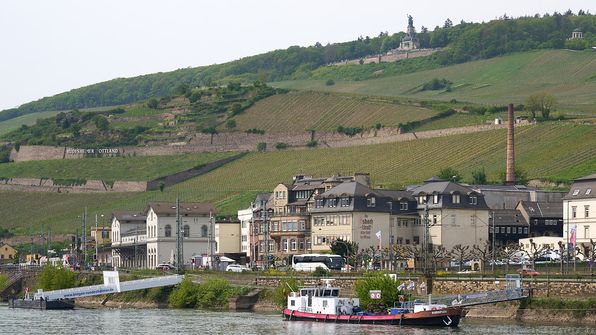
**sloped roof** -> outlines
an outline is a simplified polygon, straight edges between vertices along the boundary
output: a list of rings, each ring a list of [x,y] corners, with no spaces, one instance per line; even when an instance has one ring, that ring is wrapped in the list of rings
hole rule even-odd
[[[372,189],[367,186],[357,182],[344,182],[330,189],[318,196],[318,198],[328,198],[333,196],[338,197],[342,195],[346,195],[354,197],[359,196],[365,196],[369,195],[382,196],[381,194]]]
[[[179,211],[181,215],[207,215],[216,213],[215,209],[212,204],[208,203],[199,203],[190,202],[186,203],[180,203]],[[151,202],[147,205],[158,215],[176,215],[176,203],[164,202]]]
[[[552,203],[548,202],[537,202],[523,201],[523,200],[518,203],[518,209],[520,205],[524,210],[531,217],[563,218],[563,203],[561,202]]]
[[[406,200],[413,201],[417,200],[412,196],[412,193],[408,191],[400,190],[375,189],[374,191],[382,195],[383,196],[388,197],[395,201]]]
[[[436,193],[441,194],[451,194],[457,192],[464,194],[477,191],[469,187],[466,187],[459,184],[448,181],[432,181],[427,183],[412,190],[412,195],[417,196],[420,194],[432,194]]]
[[[568,194],[563,197],[564,200],[583,199],[596,198],[596,174],[592,174],[581,178],[576,179],[572,185]]]
[[[528,226],[528,223],[523,216],[519,210],[511,209],[498,209],[493,211],[492,212],[495,226],[499,226],[506,225],[510,226],[514,225],[521,226]],[[492,220],[488,223],[492,225]]]
[[[147,217],[146,216],[146,215],[140,212],[132,211],[113,211],[112,213],[113,217],[117,219],[119,221],[145,221]]]

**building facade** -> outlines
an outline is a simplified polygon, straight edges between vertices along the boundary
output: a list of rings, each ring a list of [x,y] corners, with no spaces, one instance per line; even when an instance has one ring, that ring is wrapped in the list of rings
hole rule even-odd
[[[596,173],[582,178],[576,179],[572,185],[569,192],[563,199],[563,238],[570,249],[574,246],[579,247],[583,254],[588,254],[594,250],[590,240],[596,241]]]

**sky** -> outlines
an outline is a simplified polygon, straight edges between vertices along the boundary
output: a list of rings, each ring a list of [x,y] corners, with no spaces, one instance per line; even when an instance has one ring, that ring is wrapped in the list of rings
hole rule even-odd
[[[506,14],[514,17],[565,11],[570,8],[575,14],[580,8],[596,14],[596,0],[514,0],[486,1],[478,0],[428,1],[296,0],[166,0],[1,0],[0,8],[0,110],[16,107],[24,103],[80,87],[112,79],[225,62],[295,45],[304,46],[349,41],[361,36],[378,36],[380,32],[394,33],[406,30],[408,13],[413,16],[415,28],[442,26],[448,17],[455,24],[463,20],[467,22],[486,22]]]

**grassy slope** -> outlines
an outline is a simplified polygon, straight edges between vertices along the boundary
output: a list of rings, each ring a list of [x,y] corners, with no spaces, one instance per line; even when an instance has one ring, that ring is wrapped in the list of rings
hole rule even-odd
[[[369,172],[375,185],[394,187],[417,183],[434,175],[442,168],[453,167],[469,179],[472,171],[484,167],[490,180],[496,180],[498,173],[505,169],[506,130],[492,131],[423,140],[357,147],[252,153],[219,169],[164,190],[137,194],[85,194],[81,195],[9,192],[0,192],[0,212],[7,227],[22,227],[18,230],[26,234],[26,226],[37,230],[43,224],[57,232],[74,231],[81,221],[77,217],[87,205],[90,215],[97,213],[109,215],[112,210],[123,209],[142,209],[148,200],[174,201],[177,196],[186,201],[210,201],[216,204],[221,214],[232,215],[239,209],[248,206],[257,192],[271,191],[277,183],[290,181],[294,174],[311,174],[321,176],[339,173]],[[519,128],[516,134],[516,163],[532,178],[571,179],[590,174],[596,171],[596,127],[562,124],[549,124]]]
[[[235,118],[238,124],[237,129],[242,130],[254,128],[263,129],[270,133],[289,132],[301,132],[311,128],[321,131],[334,131],[339,125],[351,127],[363,126],[369,127],[377,123],[381,123],[387,126],[396,126],[400,123],[428,118],[436,114],[436,111],[416,106],[395,104],[389,101],[376,101],[368,97],[339,94],[332,94],[316,92],[293,92],[286,94],[273,96],[258,102],[245,112]]]
[[[51,117],[59,113],[60,112],[54,111],[50,111],[46,112],[42,112],[31,114],[24,115],[16,118],[0,122],[0,136],[14,130],[19,128],[22,125],[31,125],[35,124],[37,119],[41,119]]]
[[[523,103],[527,96],[535,92],[546,91],[555,95],[559,102],[556,107],[561,110],[590,115],[596,115],[596,52],[590,50],[581,52],[568,50],[543,50],[512,55],[467,63],[426,71],[365,81],[338,81],[332,86],[326,86],[324,81],[297,81],[274,83],[274,86],[295,89],[329,91],[385,96],[408,96],[420,99],[449,100],[454,99],[476,103],[489,104]],[[436,91],[416,92],[420,86],[434,78],[444,78],[453,82],[453,92]]]
[[[148,157],[144,156],[82,159],[37,161],[0,164],[0,177],[62,178],[80,178],[100,180],[112,180],[146,181],[154,179],[231,156],[233,153],[203,153],[201,154],[194,154],[170,156],[156,156]]]

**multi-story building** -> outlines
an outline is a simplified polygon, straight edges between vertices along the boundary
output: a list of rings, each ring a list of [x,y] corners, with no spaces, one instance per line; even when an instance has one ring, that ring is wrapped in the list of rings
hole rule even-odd
[[[16,257],[17,251],[12,246],[0,242],[0,263],[13,263]]]
[[[422,222],[427,221],[429,226],[429,242],[433,245],[441,245],[448,250],[459,244],[465,246],[481,245],[488,240],[489,214],[489,208],[485,202],[483,194],[476,191],[470,187],[460,184],[431,177],[424,185],[412,189],[412,194],[417,200],[417,206]]]
[[[176,204],[164,202],[150,202],[145,211],[147,219],[146,237],[147,243],[147,268],[155,268],[158,264],[168,262],[175,263],[175,258],[177,245],[176,224]],[[211,243],[215,243],[213,237],[210,237],[212,219],[216,209],[211,204],[205,203],[180,203],[179,212],[181,223],[181,233],[183,236],[183,263],[190,263],[191,257],[199,255],[206,255],[210,253]]]
[[[146,237],[146,221],[147,217],[143,214],[139,212],[127,211],[114,211],[112,214],[111,235],[112,257],[112,264],[114,267],[135,268],[145,267],[146,263],[146,246],[147,242]]]
[[[504,246],[510,244],[517,244],[519,240],[528,237],[529,233],[529,224],[519,210],[513,209],[495,209],[490,212],[489,240],[492,245],[493,241],[493,226],[495,231],[494,242],[495,246]]]
[[[558,237],[563,237],[563,203],[559,201],[557,202],[540,202],[520,201],[517,207],[518,210],[524,218],[529,224],[529,237],[539,237],[543,236]]]
[[[563,199],[563,239],[570,245],[574,245],[580,248],[584,254],[588,254],[592,250],[591,240],[596,242],[596,173],[582,178],[576,179],[572,185],[569,192]]]
[[[215,225],[215,250],[216,254],[236,254],[240,252],[241,248],[241,240],[240,236],[241,228],[240,230],[241,225],[239,221],[233,220],[225,220],[216,220]]]

